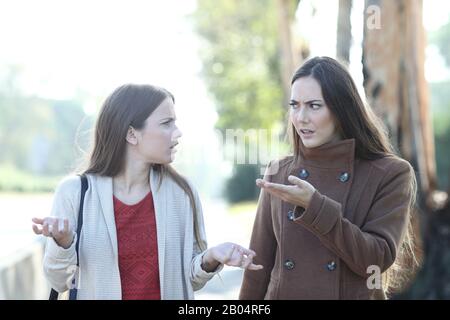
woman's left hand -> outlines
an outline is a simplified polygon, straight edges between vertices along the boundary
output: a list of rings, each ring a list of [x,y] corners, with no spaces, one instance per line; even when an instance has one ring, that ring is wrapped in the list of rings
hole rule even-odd
[[[280,198],[284,201],[302,207],[306,209],[308,207],[312,197],[316,189],[308,182],[292,175],[288,177],[288,181],[294,185],[287,185],[269,182],[262,179],[257,179],[256,182],[257,186],[264,188],[268,192],[273,195]]]
[[[205,271],[210,272],[218,267],[219,264],[226,264],[224,265],[239,267],[243,269],[255,270],[259,270],[264,267],[261,265],[256,265],[253,263],[253,259],[256,254],[253,250],[247,249],[237,244],[228,242],[209,248],[203,257],[202,267]]]

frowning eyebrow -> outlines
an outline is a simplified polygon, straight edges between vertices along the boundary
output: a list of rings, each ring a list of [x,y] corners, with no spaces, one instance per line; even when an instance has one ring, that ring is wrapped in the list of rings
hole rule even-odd
[[[319,100],[315,99],[313,100],[309,100],[304,102],[305,104],[309,104],[317,102],[322,103],[322,100]],[[293,99],[291,99],[290,102],[292,104],[299,104],[299,102]]]
[[[177,119],[173,117],[166,117],[168,118],[164,118],[160,120],[161,122],[168,121],[174,121]]]

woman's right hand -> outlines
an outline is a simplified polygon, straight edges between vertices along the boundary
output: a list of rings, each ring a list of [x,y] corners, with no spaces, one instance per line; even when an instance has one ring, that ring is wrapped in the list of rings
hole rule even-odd
[[[53,238],[58,245],[66,249],[70,247],[73,241],[74,237],[74,233],[70,228],[68,219],[65,219],[53,217],[46,217],[42,219],[36,217],[32,219],[33,224],[32,227],[35,234]]]
[[[227,242],[228,243],[223,243],[208,249],[203,256],[202,267],[206,272],[211,272],[217,268],[219,264],[224,264],[230,266],[239,267],[244,269],[253,270],[258,270],[263,269],[263,265],[255,265],[253,262],[253,258],[257,255],[253,250],[247,249],[235,243]]]

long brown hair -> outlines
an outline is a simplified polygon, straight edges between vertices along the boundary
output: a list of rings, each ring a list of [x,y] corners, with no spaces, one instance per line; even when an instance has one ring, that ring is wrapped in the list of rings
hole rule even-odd
[[[144,127],[145,121],[162,102],[169,97],[175,103],[174,96],[167,90],[156,86],[148,85],[125,84],[119,87],[108,96],[101,108],[95,127],[95,134],[93,147],[88,160],[87,168],[83,173],[90,174],[96,174],[102,176],[114,177],[123,169],[125,160],[126,141],[125,137],[130,126],[138,130]],[[170,177],[188,195],[193,211],[193,218],[194,232],[198,247],[202,250],[206,250],[206,245],[201,239],[197,212],[198,210],[193,192],[187,180],[178,173],[170,165],[164,164],[155,164],[151,166],[159,174],[159,188],[164,178]]]
[[[304,77],[312,77],[320,84],[324,100],[334,117],[338,131],[343,139],[355,139],[355,157],[368,160],[373,160],[389,156],[398,157],[395,152],[389,140],[387,131],[384,125],[368,105],[365,105],[359,94],[356,86],[351,76],[344,66],[334,59],[327,57],[316,57],[307,61],[294,73],[291,83],[292,84],[298,79]],[[416,270],[419,264],[416,258],[414,233],[412,221],[417,189],[414,171],[411,166],[411,179],[409,187],[410,201],[410,216],[407,231],[394,264],[385,272],[383,280],[385,288],[389,293],[403,287],[405,282],[411,277],[411,262]],[[289,122],[289,134],[293,145],[295,161],[300,157],[300,138],[293,124]]]

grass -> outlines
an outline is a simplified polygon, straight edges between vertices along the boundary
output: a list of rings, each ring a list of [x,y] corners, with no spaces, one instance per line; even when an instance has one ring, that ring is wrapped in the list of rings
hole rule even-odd
[[[232,215],[239,215],[249,213],[253,213],[253,215],[256,211],[257,206],[257,202],[255,201],[244,201],[246,202],[241,202],[234,204],[230,205],[228,209],[228,213]]]
[[[24,192],[28,193],[45,192],[53,192],[58,182],[60,181],[61,177],[48,176],[36,175],[25,172],[19,170],[13,166],[9,165],[0,165],[0,192]]]

